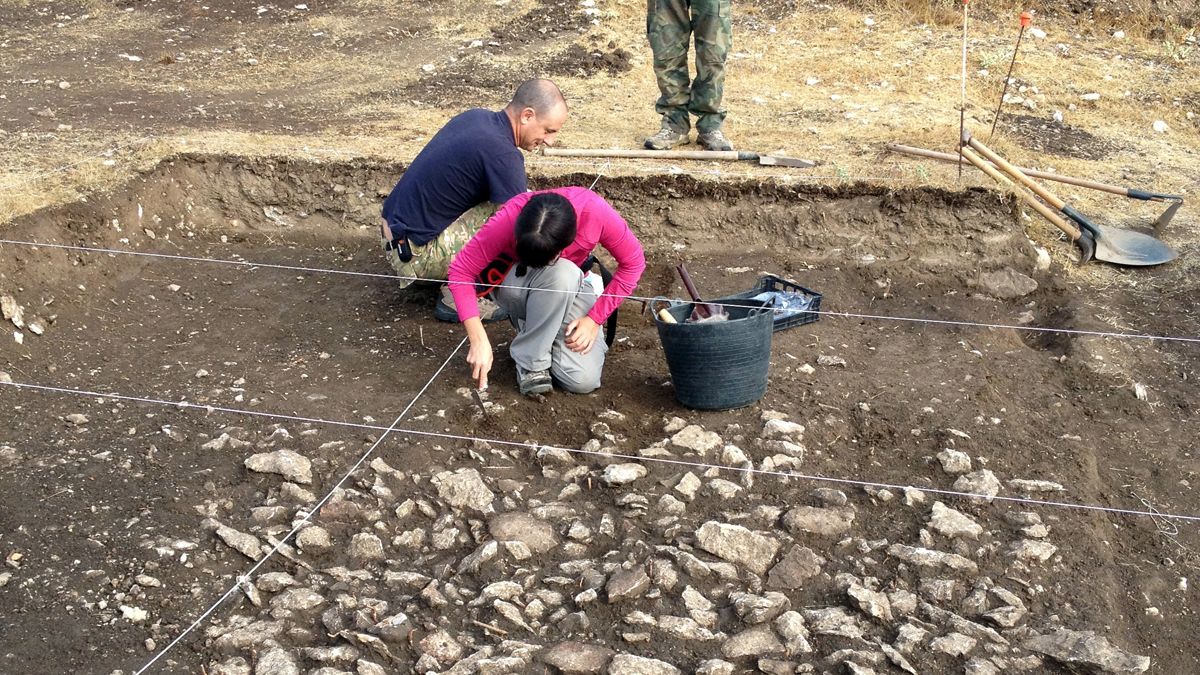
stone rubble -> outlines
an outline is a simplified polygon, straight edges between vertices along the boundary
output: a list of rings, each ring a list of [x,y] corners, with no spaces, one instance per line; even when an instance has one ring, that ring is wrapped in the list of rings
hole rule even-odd
[[[1143,672],[1150,661],[1117,648],[1095,633],[1070,630],[1041,614],[1040,589],[1057,582],[1059,551],[1039,515],[961,498],[938,500],[922,489],[841,491],[763,475],[748,481],[725,469],[552,456],[537,448],[507,451],[470,443],[460,451],[446,450],[433,476],[407,472],[391,457],[379,457],[353,475],[258,575],[241,583],[240,603],[203,629],[209,673],[369,674],[409,670],[464,675],[539,672],[639,675],[852,672],[967,672],[975,675],[1036,670],[1046,660],[1107,673]],[[259,558],[305,517],[332,474],[324,457],[345,453],[341,445],[320,449],[280,427],[261,434],[231,427],[197,442],[213,452],[256,446],[244,465],[262,485],[262,502],[242,516],[209,503],[202,508],[201,530],[213,533],[201,565],[220,558],[235,566]],[[769,410],[757,426],[730,425],[718,433],[680,419],[663,420],[665,438],[647,448],[735,469],[780,457],[804,461],[782,444],[803,448],[805,426]],[[1003,485],[991,469],[975,470],[966,454],[946,448],[927,471],[926,491],[954,480],[954,489],[996,495]],[[622,447],[631,420],[610,415],[590,427],[597,449]],[[149,570],[130,575],[141,607],[170,577]],[[876,523],[902,514],[915,529],[892,540],[866,535]],[[519,472],[493,470],[527,460],[543,475],[540,483],[522,481]],[[1049,483],[1011,479],[1002,483],[1014,492],[1050,491]],[[150,628],[152,613],[135,624]]]

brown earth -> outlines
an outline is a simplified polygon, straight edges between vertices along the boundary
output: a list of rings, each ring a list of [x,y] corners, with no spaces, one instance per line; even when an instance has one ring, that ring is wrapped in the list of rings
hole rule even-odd
[[[598,3],[599,18],[556,0],[441,5],[367,0],[271,4],[146,0],[0,0],[0,139],[7,147],[0,199],[4,237],[384,274],[372,231],[380,200],[433,129],[462,107],[501,104],[514,83],[534,74],[560,73],[574,111],[563,142],[574,146],[629,145],[654,126],[652,83],[635,2]],[[873,4],[856,8],[771,0],[741,8],[729,124],[739,145],[825,157],[820,173],[786,175],[742,167],[680,167],[529,161],[540,185],[588,184],[603,170],[598,189],[636,226],[651,258],[639,295],[681,295],[669,266],[685,255],[701,287],[720,294],[748,288],[762,271],[788,276],[824,293],[827,311],[1015,324],[1029,311],[1034,325],[1195,337],[1200,331],[1193,257],[1200,251],[1190,205],[1166,236],[1184,258],[1155,270],[1074,269],[1051,227],[1019,217],[1009,197],[955,184],[954,170],[880,154],[884,139],[937,144],[957,131],[955,2],[930,32]],[[1049,479],[1067,486],[1064,501],[1197,514],[1194,345],[838,317],[776,334],[769,394],[752,409],[701,415],[676,406],[653,326],[631,302],[622,311],[621,335],[597,395],[530,401],[517,397],[511,365],[500,357],[492,395],[507,411],[482,420],[456,389],[468,383],[461,354],[413,409],[411,428],[579,448],[589,437],[586,421],[609,408],[626,415],[612,426],[632,451],[661,439],[663,418],[679,414],[731,438],[751,436],[762,410],[782,410],[808,427],[806,473],[945,489],[951,484],[931,456],[950,445],[982,458],[1000,477]],[[278,482],[242,468],[243,452],[199,449],[223,430],[274,448],[270,419],[0,387],[0,409],[11,411],[2,429],[0,543],[11,577],[0,591],[0,672],[132,671],[194,619],[248,566],[200,526],[206,514],[247,532],[250,510],[276,495]],[[390,423],[459,342],[461,331],[428,318],[431,293],[400,295],[383,278],[312,274],[0,245],[0,290],[48,321],[46,335],[0,340],[0,369],[22,382],[352,422]],[[996,144],[1020,162],[1185,195],[1196,186],[1197,66],[1181,35],[1195,20],[1195,5],[1158,3],[1162,23],[1119,11],[1123,3],[1083,2],[1048,20],[1051,40],[1027,43],[1020,74],[1049,94],[1035,114],[1008,109]],[[1063,558],[1051,568],[1030,572],[1032,625],[1095,629],[1168,674],[1196,669],[1195,596],[1177,588],[1197,568],[1195,524],[1040,508]],[[325,493],[378,432],[285,422],[299,449],[314,460],[314,492]],[[986,129],[1011,41],[1010,19],[973,27],[972,67],[991,71],[972,91],[973,124]],[[404,436],[387,438],[379,455],[417,476],[473,463],[474,445]],[[852,495],[861,512],[854,537],[907,542],[924,526],[923,517],[860,491]],[[760,480],[754,493],[727,505],[701,500],[688,507],[701,520],[764,504],[804,504],[815,482]],[[203,627],[174,651],[163,672],[199,672],[220,657]],[[1009,267],[1038,279],[1034,294],[1001,301],[981,292],[980,275]],[[493,475],[533,483],[529,493],[549,501],[559,488],[525,452]],[[1146,207],[1083,193],[1074,196],[1123,224],[1148,221]],[[997,533],[1017,507],[952,502]],[[622,519],[618,491],[592,488],[574,501]],[[815,546],[841,571],[860,573],[858,555],[827,541]],[[1094,89],[1105,97],[1053,124],[1049,112]],[[826,579],[792,597],[799,606],[836,602]],[[982,572],[999,579],[1011,568],[997,549],[981,555]],[[1051,271],[1037,272],[1026,231],[1055,257]],[[218,627],[250,609],[240,595],[210,619]],[[666,492],[679,471],[650,464],[654,492]],[[679,666],[693,667],[704,655],[668,640]],[[597,621],[593,638],[617,643],[616,616]],[[1112,26],[1157,42],[1105,43]],[[158,551],[178,539],[197,545],[186,560]],[[122,603],[150,611],[146,625],[121,619]],[[820,355],[842,357],[847,364],[801,371]],[[880,30],[863,30],[861,10],[880,11]],[[1151,136],[1149,122],[1169,118],[1171,136]],[[143,572],[162,580],[162,588],[142,588],[132,579]],[[895,584],[916,586],[911,572],[890,570]],[[339,549],[319,565],[347,564]],[[328,515],[336,536],[354,531]],[[624,542],[640,541],[635,518]]]
[[[825,316],[820,322],[776,334],[769,392],[758,406],[724,413],[690,413],[675,405],[654,328],[628,302],[601,391],[581,398],[555,393],[542,403],[517,397],[511,366],[500,360],[491,396],[507,410],[481,420],[457,389],[470,381],[461,353],[419,401],[409,424],[415,429],[578,448],[588,438],[586,421],[609,408],[626,416],[610,425],[634,450],[662,438],[661,419],[680,414],[735,439],[756,425],[760,410],[782,410],[808,426],[805,473],[933,488],[950,487],[931,456],[949,445],[983,458],[999,476],[1060,481],[1072,502],[1194,513],[1200,507],[1193,492],[1196,354],[1192,346]],[[459,342],[460,330],[428,318],[429,295],[397,294],[386,279],[4,246],[0,281],[30,311],[51,320],[45,335],[4,347],[4,369],[21,382],[322,419],[388,424]],[[0,405],[13,412],[4,441],[16,449],[0,479],[7,505],[0,519],[5,554],[20,552],[3,601],[5,670],[107,670],[140,666],[148,636],[160,647],[223,591],[245,560],[207,538],[197,509],[241,530],[255,529],[245,516],[273,492],[272,481],[243,470],[239,455],[198,449],[219,432],[270,436],[270,419],[3,387]],[[715,184],[661,177],[603,180],[599,190],[635,224],[652,262],[639,294],[679,296],[669,263],[686,255],[701,287],[720,294],[748,288],[761,270],[788,276],[824,293],[829,311],[1013,324],[1028,310],[1037,324],[1086,330],[1131,324],[1148,333],[1195,332],[1196,288],[1157,291],[1137,301],[1076,285],[1058,270],[1035,272],[1033,247],[1013,225],[1011,205],[986,192],[886,191],[868,186],[804,190],[767,183]],[[107,197],[22,218],[6,230],[6,237],[265,263],[384,273],[368,221],[399,166],[178,157]],[[1194,660],[1193,600],[1173,589],[1195,566],[1196,530],[1151,519],[1040,509],[1062,554],[1061,563],[1029,580],[1046,588],[1031,611],[1057,614],[1063,625],[1101,629],[1129,650],[1152,655],[1158,672],[1179,672]],[[325,491],[375,437],[369,432],[283,421],[315,465],[315,491]],[[419,476],[464,461],[468,443],[399,435],[383,443],[378,456]],[[865,494],[853,500],[880,517],[864,517],[856,537],[902,541],[921,524]],[[1010,267],[1039,279],[1035,294],[1003,302],[980,292],[981,273]],[[196,672],[217,655],[201,630],[172,654],[165,671]],[[753,499],[780,506],[802,503],[814,484],[761,478]],[[1016,506],[957,504],[993,528]],[[532,481],[538,494],[537,465],[526,456],[494,475]],[[154,551],[177,540],[200,543],[183,566]],[[151,627],[121,620],[117,605],[129,603],[151,611]],[[829,600],[837,591],[816,583],[793,600],[803,606]],[[1008,564],[998,550],[980,559],[985,572],[1000,579]],[[820,355],[841,357],[847,364],[800,371]],[[607,491],[583,498],[621,518]],[[696,503],[700,516],[718,517],[735,505]],[[163,588],[130,589],[138,572],[157,577]],[[743,225],[736,253],[720,233],[734,222]],[[678,469],[650,464],[653,476],[670,486]],[[1138,401],[1131,384],[1148,386],[1149,401]],[[72,412],[89,417],[83,425],[65,421]],[[318,519],[338,533],[336,514]],[[498,344],[512,331],[493,327]],[[320,565],[346,564],[337,554]]]

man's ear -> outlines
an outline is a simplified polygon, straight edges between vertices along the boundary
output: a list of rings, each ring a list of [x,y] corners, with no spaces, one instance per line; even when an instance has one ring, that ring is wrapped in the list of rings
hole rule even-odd
[[[535,120],[537,116],[536,111],[531,107],[527,107],[521,110],[519,121],[523,124],[529,123]]]

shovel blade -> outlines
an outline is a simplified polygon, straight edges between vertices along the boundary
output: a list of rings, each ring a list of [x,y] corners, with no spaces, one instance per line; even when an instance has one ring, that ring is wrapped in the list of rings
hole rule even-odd
[[[759,165],[772,166],[777,166],[801,168],[811,168],[816,166],[815,162],[799,158],[759,155],[758,158]]]
[[[1131,266],[1154,266],[1174,260],[1178,255],[1176,251],[1162,241],[1143,233],[1117,228],[1099,226],[1095,236],[1095,258],[1110,263]]]

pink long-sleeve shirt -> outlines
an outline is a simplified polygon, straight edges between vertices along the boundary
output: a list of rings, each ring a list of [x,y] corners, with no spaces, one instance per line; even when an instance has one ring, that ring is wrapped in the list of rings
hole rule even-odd
[[[574,241],[562,252],[561,257],[580,266],[599,243],[616,259],[617,267],[609,284],[587,315],[598,324],[603,324],[611,314],[634,290],[645,268],[645,259],[642,247],[624,219],[599,195],[583,187],[566,187],[546,191],[564,196],[573,206],[577,215],[577,233]],[[475,286],[484,270],[496,259],[516,260],[515,224],[519,213],[535,193],[523,193],[512,198],[494,214],[454,258],[449,268],[448,277],[460,322],[479,315]]]

